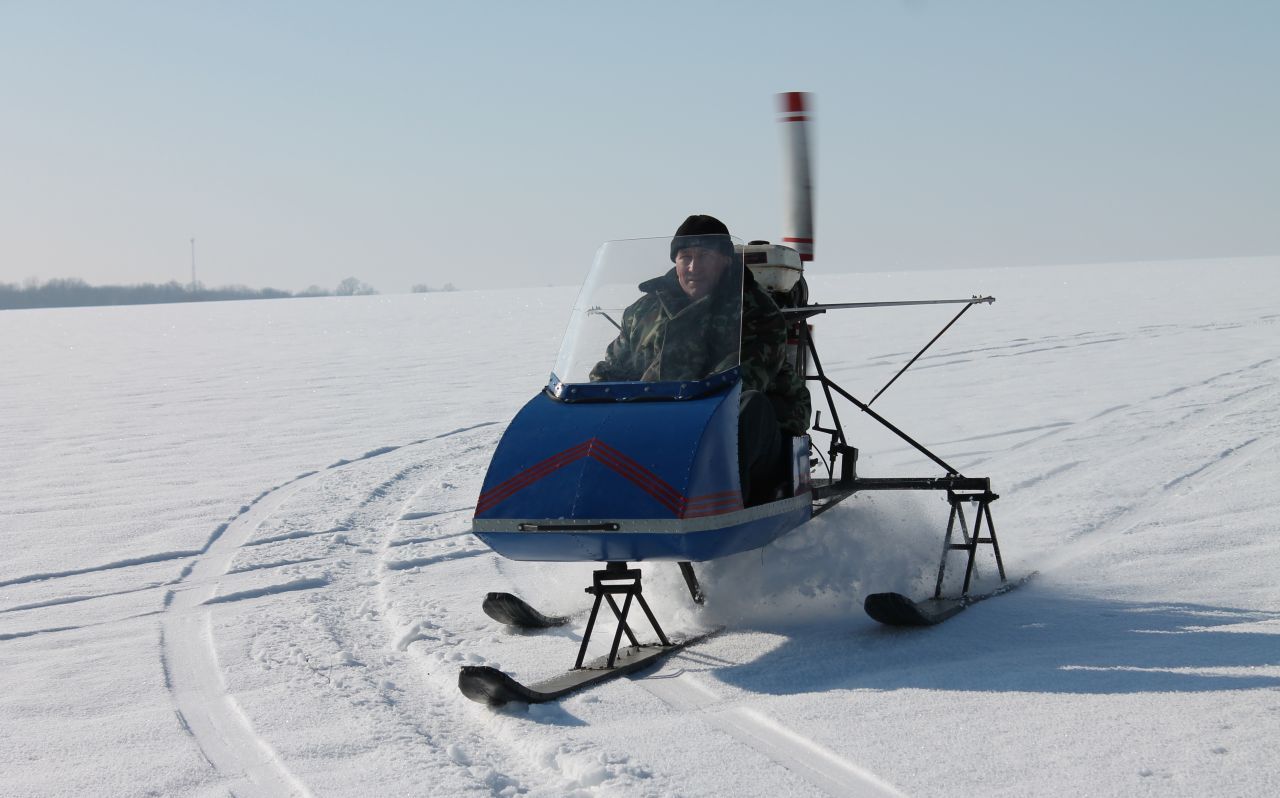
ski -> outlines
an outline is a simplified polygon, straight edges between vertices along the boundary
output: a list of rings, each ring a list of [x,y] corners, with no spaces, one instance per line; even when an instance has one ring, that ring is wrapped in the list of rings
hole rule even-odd
[[[899,593],[889,592],[869,594],[864,601],[864,610],[873,619],[880,623],[892,626],[918,627],[936,625],[956,615],[973,604],[1008,592],[1020,586],[1033,576],[1034,572],[1015,582],[1007,582],[992,591],[955,598],[933,598],[917,601]]]
[[[713,632],[673,643],[669,646],[653,645],[633,646],[620,650],[612,668],[607,667],[607,656],[603,656],[580,668],[570,670],[556,676],[527,685],[495,668],[487,666],[463,666],[459,674],[458,685],[464,695],[474,701],[498,708],[512,702],[545,703],[615,678],[637,672],[694,643],[707,639]]]
[[[898,593],[887,592],[868,595],[864,602],[864,610],[871,618],[880,623],[893,626],[928,626],[937,624],[961,612],[966,606],[964,599],[928,599],[918,602]]]
[[[489,592],[483,602],[482,609],[490,618],[500,623],[524,629],[543,629],[564,625],[569,619],[563,616],[551,616],[545,615],[520,598],[512,594],[503,592]]]

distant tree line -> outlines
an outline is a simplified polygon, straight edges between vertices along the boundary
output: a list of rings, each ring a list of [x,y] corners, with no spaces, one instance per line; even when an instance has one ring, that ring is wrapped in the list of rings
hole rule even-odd
[[[200,283],[184,285],[174,281],[162,284],[113,285],[93,286],[80,279],[54,279],[42,283],[36,280],[28,280],[22,285],[0,282],[0,310],[13,309],[147,304],[303,297],[368,295],[378,293],[373,287],[353,277],[345,278],[331,293],[314,285],[298,293],[270,288],[254,289],[239,284],[210,289]]]
[[[367,295],[372,295],[378,292],[370,285],[361,281],[354,277],[348,277],[341,281],[333,294],[340,296]]]
[[[419,283],[413,285],[411,289],[412,293],[426,293],[438,291],[443,292],[453,292],[459,290],[451,283],[445,283],[440,289],[434,289],[428,285]]]

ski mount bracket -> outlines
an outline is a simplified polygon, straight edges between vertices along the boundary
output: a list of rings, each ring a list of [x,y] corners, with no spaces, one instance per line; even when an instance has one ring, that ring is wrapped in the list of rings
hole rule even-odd
[[[987,487],[980,491],[947,490],[947,495],[951,510],[936,582],[934,598],[941,599],[948,554],[953,551],[963,551],[967,553],[967,559],[961,597],[968,595],[974,570],[978,544],[991,545],[1002,585],[1007,580],[989,504],[1000,497]],[[975,503],[973,530],[970,534],[964,509],[966,503]],[[963,542],[953,542],[957,520]],[[982,537],[984,519],[987,527],[987,537]]]
[[[618,623],[604,667],[610,669],[615,668],[622,637],[625,634],[631,646],[639,648],[640,644],[627,621],[632,606],[638,604],[655,632],[662,647],[670,647],[671,643],[664,633],[642,593],[640,569],[628,569],[626,562],[609,562],[605,568],[593,572],[593,584],[584,590],[595,597],[576,660],[574,669],[582,669],[602,603],[607,603]],[[622,606],[618,605],[615,596],[622,596]]]
[[[942,477],[853,477],[837,480],[814,480],[815,516],[856,493],[866,491],[909,491],[932,490],[945,491],[950,508],[933,598],[942,599],[949,554],[959,551],[967,554],[960,598],[968,596],[975,572],[979,545],[991,546],[1001,583],[1007,580],[990,506],[1000,496],[990,490],[990,479],[965,477],[958,475]],[[971,530],[965,505],[973,505]]]

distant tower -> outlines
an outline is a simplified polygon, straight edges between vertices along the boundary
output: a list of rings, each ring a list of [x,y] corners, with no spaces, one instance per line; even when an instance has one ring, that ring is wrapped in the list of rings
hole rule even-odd
[[[197,287],[195,256],[195,238],[190,238],[191,258],[191,290],[195,291]]]

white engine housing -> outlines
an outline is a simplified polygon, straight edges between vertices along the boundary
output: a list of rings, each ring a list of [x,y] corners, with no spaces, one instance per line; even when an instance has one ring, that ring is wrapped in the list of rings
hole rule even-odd
[[[750,268],[756,280],[764,290],[773,293],[784,293],[790,291],[799,280],[803,273],[803,267],[800,253],[789,247],[761,242],[755,242],[736,248],[742,256],[745,264]]]

